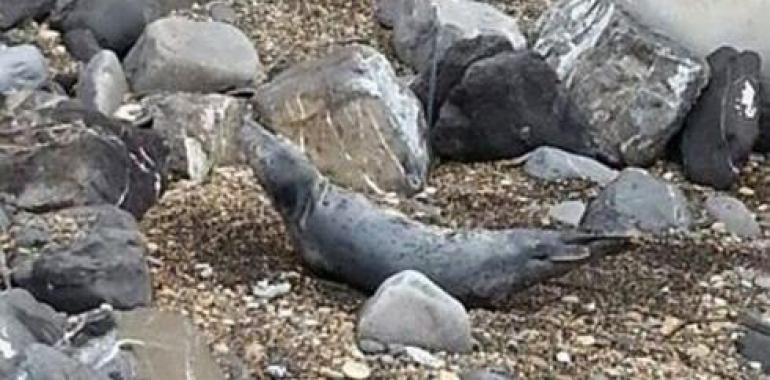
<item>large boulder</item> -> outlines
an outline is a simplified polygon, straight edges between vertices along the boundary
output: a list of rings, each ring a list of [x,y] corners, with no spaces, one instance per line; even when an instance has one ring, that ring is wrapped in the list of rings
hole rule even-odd
[[[574,154],[552,147],[541,147],[532,152],[529,156],[524,166],[525,172],[531,176],[545,181],[580,180],[586,180],[597,183],[601,185],[605,185],[617,178],[618,172],[590,158]]]
[[[197,332],[195,327],[187,318],[178,314],[150,309],[138,309],[133,311],[117,313],[117,323],[118,337],[125,340],[140,341],[145,344],[133,348],[137,364],[135,372],[138,379],[150,379],[154,380],[175,379],[225,380],[225,377],[209,352],[205,338]]]
[[[129,90],[127,80],[120,61],[116,55],[111,50],[103,50],[92,58],[81,72],[77,88],[77,94],[84,107],[89,110],[97,111],[108,116],[112,115],[120,106],[124,97]]]
[[[414,346],[428,349],[452,352],[468,352],[472,345],[471,329],[469,317],[463,305],[440,288],[419,272],[408,270],[393,275],[382,284],[374,295],[364,306],[359,317],[357,329],[359,341],[369,340],[388,345]]]
[[[588,206],[580,226],[587,230],[604,233],[643,233],[662,234],[672,231],[685,231],[689,229],[693,221],[687,198],[679,189],[672,185],[654,177],[642,169],[630,168],[621,172],[617,179],[608,185]]]
[[[396,1],[381,1],[377,4],[379,17],[386,22],[393,22],[393,45],[400,58],[418,70],[422,70],[429,67],[433,58],[439,59],[450,46],[461,40],[474,38],[480,35],[496,35],[506,37],[516,49],[526,48],[527,43],[518,26],[517,21],[491,5],[471,0],[400,0]]]
[[[668,38],[655,33],[635,20],[611,0],[560,0],[542,17],[538,40],[534,47],[556,71],[559,77],[567,87],[572,98],[589,119],[591,139],[598,150],[598,155],[612,165],[647,166],[663,155],[670,140],[680,131],[685,117],[708,79],[708,69],[702,59]]]
[[[21,212],[16,215],[10,233],[19,248],[10,263],[15,283],[31,292],[34,296],[60,310],[72,313],[82,312],[107,303],[119,309],[128,309],[149,304],[151,293],[149,271],[145,258],[146,249],[143,238],[133,217],[126,212],[112,206],[96,206],[65,209],[54,213],[34,214]],[[31,234],[37,235],[35,241],[24,237]]]
[[[158,20],[148,25],[144,33],[125,59],[124,63],[127,75],[134,91],[141,93],[166,91],[207,92],[215,92],[252,85],[262,76],[262,68],[257,52],[251,42],[240,30],[229,24],[216,22],[197,22],[178,17],[170,17]]]
[[[15,196],[19,208],[30,211],[46,211],[81,205],[109,204],[118,206],[139,217],[159,198],[164,187],[166,150],[160,137],[152,131],[140,130],[93,112],[85,111],[78,105],[47,99],[31,93],[21,100],[11,100],[13,106],[3,109],[0,120],[0,149],[0,192]]]
[[[52,26],[63,33],[64,41],[70,53],[79,60],[87,62],[97,53],[103,49],[113,50],[118,56],[122,57],[129,51],[141,34],[146,25],[143,7],[140,1],[110,0],[60,0],[52,17]]]
[[[48,14],[53,9],[56,0],[0,0],[0,30],[7,30],[16,26],[24,21],[31,19],[38,19]]]
[[[437,120],[430,130],[431,148],[442,158],[461,161],[483,161],[518,157],[539,146],[546,145],[556,146],[570,151],[589,154],[593,151],[584,135],[588,128],[586,120],[566,94],[552,68],[535,53],[525,50],[504,52],[478,60],[466,68],[462,78],[449,92],[440,108]]]
[[[423,186],[427,172],[429,158],[425,135],[426,126],[420,103],[411,91],[400,83],[387,59],[373,48],[357,45],[338,49],[326,57],[301,64],[282,73],[272,81],[260,87],[255,98],[256,108],[266,124],[289,138],[302,148],[320,170],[339,183],[357,190],[392,191],[409,194],[417,191]]]
[[[213,168],[238,162],[238,150],[236,137],[242,121],[245,104],[237,99],[229,96],[215,94],[207,95],[178,93],[169,95],[160,95],[147,100],[153,120],[153,130],[157,131],[165,140],[170,149],[170,154],[168,164],[169,170],[185,175],[195,181],[200,182],[207,178]]]
[[[688,179],[699,184],[712,186],[718,189],[729,189],[738,179],[741,167],[748,160],[759,134],[759,123],[761,110],[760,57],[754,52],[740,52],[728,46],[719,49],[708,57],[712,76],[710,81],[700,97],[698,102],[688,116],[681,139],[681,151],[684,171]]]
[[[48,66],[46,61],[39,49],[31,45],[22,45],[11,47],[4,47],[0,46],[0,93],[28,89],[34,89],[40,86],[48,77]]]

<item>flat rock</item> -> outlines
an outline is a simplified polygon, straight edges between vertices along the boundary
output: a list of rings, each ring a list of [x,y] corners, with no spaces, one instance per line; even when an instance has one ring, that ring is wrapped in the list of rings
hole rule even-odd
[[[754,214],[746,207],[744,203],[734,197],[726,196],[710,196],[705,203],[705,207],[709,214],[718,221],[725,225],[727,232],[743,237],[750,238],[759,236],[762,232],[759,224],[756,220]]]
[[[207,179],[213,168],[238,162],[238,146],[235,140],[243,119],[245,104],[237,99],[229,96],[214,94],[206,95],[198,94],[179,93],[167,95],[160,95],[146,99],[153,121],[152,128],[163,137],[170,149],[168,164],[169,170],[185,175],[197,183]]]
[[[470,350],[472,342],[469,317],[463,305],[445,292],[419,272],[407,270],[399,273],[386,280],[363,308],[358,323],[358,339],[372,340],[387,344],[394,344],[453,352],[466,352]]]
[[[35,254],[17,254],[11,264],[14,282],[31,293],[38,299],[45,302],[62,311],[77,313],[98,307],[103,303],[107,303],[118,309],[128,309],[149,304],[151,296],[149,269],[145,260],[146,249],[142,236],[132,215],[113,206],[96,206],[67,209],[52,213],[37,215],[21,213],[14,218],[14,225],[11,229],[12,235],[27,228],[30,224],[47,232],[51,239],[31,246],[21,247]],[[55,232],[68,238],[53,238]],[[63,233],[61,223],[70,227],[65,227]]]
[[[476,61],[467,67],[462,78],[450,91],[441,106],[436,123],[430,130],[431,148],[442,158],[459,161],[485,161],[518,157],[537,147],[544,145],[557,146],[571,151],[589,154],[594,150],[584,143],[588,140],[584,134],[588,127],[586,120],[566,94],[553,70],[543,59],[533,52],[525,51],[503,52]]]
[[[605,233],[632,233],[637,232],[661,234],[674,230],[688,230],[692,223],[692,217],[687,199],[677,187],[653,176],[641,169],[630,168],[621,172],[617,179],[611,183],[601,192],[597,198],[590,202],[580,226],[591,231]]]
[[[601,185],[605,185],[612,181],[618,176],[618,172],[593,159],[567,152],[558,148],[546,147],[541,147],[532,152],[524,165],[524,169],[529,175],[542,180],[551,181],[574,180],[572,179],[587,180],[597,183]]]
[[[148,25],[144,33],[124,61],[125,70],[134,91],[141,93],[166,91],[177,92],[215,92],[252,85],[262,77],[262,68],[257,52],[251,42],[240,30],[229,24],[217,22],[198,22],[176,17],[171,17],[158,20]]]
[[[749,330],[743,338],[742,337],[738,344],[740,353],[749,361],[758,362],[761,364],[763,369],[766,374],[770,375],[770,336],[754,330]]]
[[[740,52],[728,46],[717,50],[708,57],[711,74],[710,83],[704,90],[695,106],[688,116],[682,135],[681,144],[682,160],[685,174],[689,180],[699,184],[711,186],[718,189],[728,189],[734,185],[738,179],[741,167],[747,162],[759,135],[759,122],[761,107],[760,67],[761,63],[759,55],[753,52]]]
[[[480,35],[497,35],[506,37],[516,49],[526,48],[527,41],[521,32],[515,19],[507,15],[491,5],[471,0],[400,0],[398,1],[381,1],[377,4],[379,8],[378,13],[385,22],[393,21],[393,45],[398,56],[404,61],[419,71],[429,67],[434,56],[439,59],[449,47],[460,40],[474,38]]]
[[[51,18],[52,27],[62,32],[65,44],[72,55],[77,59],[87,63],[93,55],[104,49],[112,50],[120,57],[124,56],[134,44],[142,33],[147,23],[144,14],[143,4],[139,1],[111,0],[64,0],[58,2],[56,9]]]
[[[48,73],[48,66],[45,58],[37,47],[30,45],[20,45],[18,46],[4,48],[0,46],[0,93],[28,89],[34,89],[38,87],[47,79]]]
[[[586,204],[581,201],[568,201],[557,204],[551,207],[548,214],[551,219],[566,225],[577,227],[581,221],[586,209]]]
[[[14,379],[37,380],[110,380],[111,378],[107,376],[101,375],[92,369],[73,359],[58,350],[46,345],[40,344],[31,344],[24,352],[24,359],[19,365],[17,372],[14,373]]]
[[[275,79],[259,88],[255,98],[256,108],[265,123],[300,146],[321,171],[341,185],[362,191],[413,193],[422,188],[427,172],[429,157],[425,138],[426,126],[420,103],[409,88],[400,83],[387,59],[371,47],[356,45],[338,49],[324,58],[300,64],[278,75]]]
[[[589,119],[591,137],[599,157],[614,165],[647,166],[663,155],[670,140],[680,131],[685,117],[703,87],[707,84],[708,69],[702,59],[668,38],[653,32],[647,27],[637,22],[613,2],[608,0],[561,0],[542,16],[539,38],[534,47],[554,68],[575,102]]]
[[[167,153],[160,137],[152,131],[131,128],[129,125],[112,120],[96,112],[84,110],[79,105],[61,101],[58,97],[36,93],[27,93],[6,103],[8,107],[0,112],[7,114],[8,119],[0,124],[0,146],[0,192],[15,196],[18,208],[29,211],[47,211],[76,206],[102,204],[116,205],[139,217],[161,196],[165,179],[165,161]]]
[[[12,28],[29,19],[38,19],[48,14],[53,8],[56,0],[0,0],[0,30],[7,30]]]
[[[222,380],[226,379],[208,350],[207,342],[196,330],[192,323],[185,317],[178,314],[150,309],[138,309],[133,311],[117,313],[118,332],[120,339],[130,339],[144,342],[144,345],[136,346],[133,350],[138,363],[137,374],[139,379],[159,380],[172,379]]]
[[[81,72],[77,87],[77,93],[78,97],[86,109],[97,111],[108,116],[112,115],[120,106],[129,89],[126,77],[120,61],[116,55],[111,50],[103,50],[92,58]]]

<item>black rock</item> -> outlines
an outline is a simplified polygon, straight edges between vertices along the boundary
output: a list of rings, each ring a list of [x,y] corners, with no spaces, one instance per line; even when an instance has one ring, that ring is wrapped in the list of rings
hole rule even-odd
[[[763,370],[766,374],[770,374],[770,336],[758,331],[753,330],[749,330],[743,338],[738,343],[740,353],[748,360],[761,363]]]
[[[686,121],[681,140],[681,153],[685,174],[691,181],[721,189],[728,189],[737,181],[741,166],[747,161],[759,135],[760,103],[760,77],[761,59],[756,52],[740,52],[730,47],[722,47],[708,57],[708,62],[711,68],[712,77]]]
[[[112,50],[120,57],[124,56],[134,44],[143,31],[147,23],[145,15],[145,4],[140,1],[110,0],[65,0],[57,4],[57,8],[52,16],[52,26],[63,32],[66,45],[74,57],[82,61],[87,61],[102,48]],[[94,42],[99,45],[93,47]]]
[[[480,59],[468,67],[462,79],[450,92],[441,107],[438,119],[430,131],[431,146],[438,155],[446,159],[460,161],[484,161],[517,157],[539,146],[548,145],[591,156],[591,152],[585,132],[587,127],[586,120],[566,95],[553,69],[537,54],[527,51],[500,53],[488,58]]]
[[[55,0],[0,0],[0,30],[6,30],[10,29],[24,21],[31,19],[39,19],[51,12],[55,4]]]
[[[163,189],[167,151],[160,137],[152,131],[136,129],[92,111],[86,111],[76,104],[59,103],[52,106],[36,103],[57,101],[43,98],[37,99],[33,94],[29,100],[32,104],[20,106],[9,110],[6,118],[0,118],[0,131],[14,131],[0,135],[0,158],[0,193],[15,195],[19,209],[36,212],[47,211],[82,205],[107,204],[116,205],[139,217],[157,200]],[[41,110],[27,110],[41,107],[45,108]]]
[[[144,259],[145,249],[142,236],[134,219],[130,214],[111,206],[100,206],[65,209],[51,214],[41,215],[48,223],[46,228],[52,231],[55,227],[51,220],[70,220],[78,227],[68,241],[48,244],[39,249],[36,255],[22,255],[11,263],[14,282],[31,293],[38,299],[51,305],[58,310],[77,313],[92,309],[106,302],[119,309],[128,309],[149,304],[151,291],[148,268]]]

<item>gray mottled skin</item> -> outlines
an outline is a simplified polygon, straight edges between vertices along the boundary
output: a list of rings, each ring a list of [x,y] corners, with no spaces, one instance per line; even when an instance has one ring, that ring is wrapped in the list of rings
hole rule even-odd
[[[403,270],[413,269],[423,273],[466,305],[489,305],[499,302],[515,292],[552,277],[560,275],[592,258],[621,250],[627,243],[626,237],[522,229],[500,230],[450,230],[416,222],[399,213],[380,208],[361,195],[340,188],[328,182],[295,147],[246,118],[240,137],[245,157],[276,207],[283,216],[305,262],[311,269],[366,291],[373,291],[388,277]]]

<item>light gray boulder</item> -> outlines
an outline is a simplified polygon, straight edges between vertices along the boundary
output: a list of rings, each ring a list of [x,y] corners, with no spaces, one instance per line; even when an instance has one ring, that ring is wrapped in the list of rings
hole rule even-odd
[[[548,181],[554,181],[576,179],[588,180],[603,185],[605,185],[612,181],[618,176],[618,172],[597,161],[590,158],[567,152],[558,148],[546,147],[541,147],[532,152],[524,166],[524,170],[533,177]]]
[[[692,217],[687,199],[677,187],[662,180],[654,177],[644,170],[635,168],[630,168],[621,172],[617,179],[611,183],[600,193],[598,197],[589,203],[581,225],[585,229],[596,232],[607,233],[633,233],[637,232],[657,234],[662,234],[674,230],[685,231],[689,229],[692,223]]]
[[[151,23],[129,53],[124,62],[125,70],[134,91],[140,93],[167,91],[178,92],[215,92],[252,85],[262,77],[262,67],[256,50],[248,38],[239,30],[232,25],[216,22],[198,22],[176,17],[168,17]]]
[[[461,40],[472,39],[481,35],[499,35],[507,38],[516,49],[524,49],[528,43],[520,30],[516,20],[491,5],[471,0],[398,0],[394,1],[381,1],[375,6],[380,19],[393,25],[393,45],[398,56],[420,72],[429,66],[435,51],[439,59],[449,47]]]
[[[738,236],[747,238],[756,237],[761,234],[761,228],[754,215],[746,206],[742,201],[730,196],[710,196],[705,203],[705,208],[712,217],[725,225],[727,232],[732,233]]]
[[[600,158],[616,165],[648,166],[664,154],[668,143],[682,127],[684,118],[708,80],[708,69],[703,59],[665,36],[657,34],[631,17],[611,0],[560,0],[540,20],[539,38],[533,48],[551,64],[577,104],[589,119],[592,136]]]
[[[112,115],[120,106],[124,97],[129,90],[128,83],[121,63],[115,53],[109,50],[104,50],[92,57],[92,58],[80,74],[77,90],[77,95],[86,109],[94,110],[108,116]]]
[[[358,340],[370,340],[390,345],[414,346],[428,349],[452,352],[466,352],[471,349],[472,341],[469,317],[463,305],[436,285],[421,273],[409,269],[394,275],[381,284],[376,293],[363,307],[358,323]]]
[[[34,89],[38,87],[47,79],[48,73],[48,66],[45,58],[37,47],[30,45],[20,45],[18,46],[4,48],[0,46],[0,93],[29,89]]]

